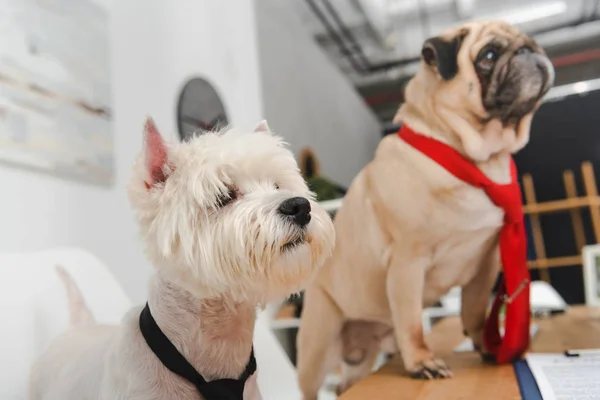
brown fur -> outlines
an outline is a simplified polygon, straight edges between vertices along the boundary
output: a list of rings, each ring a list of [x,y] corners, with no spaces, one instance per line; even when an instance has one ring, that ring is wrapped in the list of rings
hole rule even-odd
[[[334,221],[337,236],[335,250],[307,291],[298,341],[298,367],[300,384],[305,400],[314,400],[325,375],[336,362],[359,354],[363,360],[360,365],[344,365],[343,390],[368,373],[372,367],[375,354],[381,349],[387,352],[399,349],[406,369],[413,376],[426,379],[450,377],[451,373],[441,360],[436,359],[424,339],[421,321],[423,308],[430,306],[453,287],[462,287],[462,321],[465,329],[477,348],[482,348],[482,328],[490,292],[499,270],[498,235],[503,219],[503,212],[494,206],[484,192],[466,184],[392,134],[381,140],[374,159],[355,178]],[[531,118],[543,95],[552,84],[553,69],[543,53],[531,40],[514,28],[502,22],[490,21],[469,24],[443,34],[442,40],[461,39],[457,57],[458,73],[450,79],[443,79],[437,69],[443,66],[422,62],[420,70],[407,86],[405,101],[395,119],[407,124],[416,131],[449,144],[474,162],[489,178],[498,183],[509,183],[509,156],[528,142]],[[490,82],[505,79],[503,87],[513,88],[517,106],[523,102],[523,108],[503,113],[484,105],[484,97],[502,94],[490,85],[485,95],[475,65],[478,52],[493,40],[506,43]],[[538,88],[527,87],[528,59],[543,63],[547,73]],[[525,45],[533,47],[532,53],[519,59],[515,50]],[[507,64],[513,69],[510,79],[500,73]],[[523,111],[527,111],[516,120],[507,117]],[[378,335],[375,331],[387,329],[391,334]]]

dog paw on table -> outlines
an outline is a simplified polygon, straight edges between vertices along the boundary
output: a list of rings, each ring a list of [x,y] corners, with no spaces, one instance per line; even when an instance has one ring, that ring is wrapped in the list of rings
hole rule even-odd
[[[480,356],[483,363],[486,364],[494,365],[496,364],[496,360],[495,356],[489,353],[485,352],[479,351]]]
[[[496,359],[494,355],[486,351],[481,343],[483,342],[482,331],[477,334],[470,335],[466,330],[463,330],[463,335],[468,338],[470,338],[473,342],[473,350],[477,352],[480,356],[482,363],[487,364],[492,364],[490,365],[496,364]]]
[[[439,359],[431,359],[426,361],[419,363],[416,367],[409,370],[409,373],[412,378],[428,380],[439,379],[452,378],[452,372],[449,368],[445,363],[445,362]]]

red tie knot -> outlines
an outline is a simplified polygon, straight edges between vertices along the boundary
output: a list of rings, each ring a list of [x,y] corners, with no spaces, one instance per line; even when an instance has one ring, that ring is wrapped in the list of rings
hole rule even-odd
[[[523,218],[522,202],[520,190],[518,183],[513,181],[512,183],[504,185],[493,184],[485,186],[484,190],[485,190],[491,200],[497,207],[502,208],[505,213],[504,219],[505,223],[515,223],[522,222]]]

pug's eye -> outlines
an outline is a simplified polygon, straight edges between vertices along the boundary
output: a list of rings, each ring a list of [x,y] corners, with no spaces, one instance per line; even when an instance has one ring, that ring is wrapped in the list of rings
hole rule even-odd
[[[216,207],[221,208],[229,204],[234,201],[237,197],[237,194],[235,189],[233,188],[229,188],[228,192],[223,194],[219,195],[216,202]]]
[[[481,52],[477,62],[477,66],[482,72],[486,72],[488,73],[492,71],[498,58],[498,50],[491,48],[485,50]]]

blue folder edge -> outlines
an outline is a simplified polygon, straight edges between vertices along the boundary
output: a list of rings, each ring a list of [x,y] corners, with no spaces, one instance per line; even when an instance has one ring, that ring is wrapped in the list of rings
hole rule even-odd
[[[526,361],[524,360],[517,360],[513,365],[514,370],[516,375],[521,396],[523,400],[543,400],[537,384],[533,375]]]

